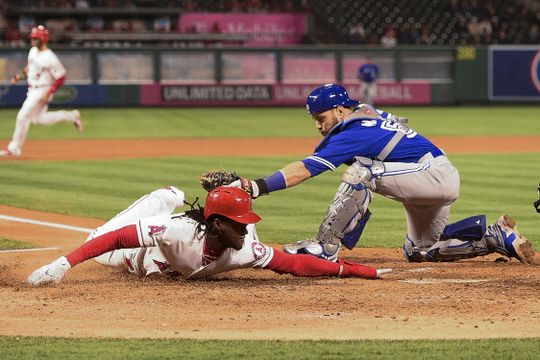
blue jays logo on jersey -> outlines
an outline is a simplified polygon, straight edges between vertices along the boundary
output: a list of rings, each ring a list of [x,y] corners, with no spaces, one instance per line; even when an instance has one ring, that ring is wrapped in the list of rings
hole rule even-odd
[[[535,55],[531,63],[530,74],[532,83],[533,83],[538,93],[540,93],[540,49]]]

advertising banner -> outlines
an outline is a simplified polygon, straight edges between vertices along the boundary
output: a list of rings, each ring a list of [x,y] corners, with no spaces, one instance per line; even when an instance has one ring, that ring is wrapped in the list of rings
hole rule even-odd
[[[166,85],[154,84],[152,85],[141,85],[140,93],[141,97],[140,102],[142,106],[255,106],[286,105],[303,106],[308,95],[313,89],[322,84],[288,84],[266,85]],[[431,103],[431,85],[427,82],[388,82],[378,85],[377,105],[418,105]],[[345,84],[351,97],[360,99],[360,84]]]
[[[490,100],[527,101],[540,101],[540,47],[536,46],[489,46],[489,69],[488,92]]]
[[[53,100],[50,105],[51,107],[70,106],[96,106],[105,105],[103,87],[99,85],[63,85],[55,94]],[[26,97],[28,87],[25,85],[0,85],[0,106],[9,107],[21,107]]]
[[[223,33],[246,34],[250,36],[245,44],[252,45],[300,44],[306,32],[306,15],[298,13],[249,14],[205,13],[183,13],[180,17],[178,26],[180,31],[186,33]]]

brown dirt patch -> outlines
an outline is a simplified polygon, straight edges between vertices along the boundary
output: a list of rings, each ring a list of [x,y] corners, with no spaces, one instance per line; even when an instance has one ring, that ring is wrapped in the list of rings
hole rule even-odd
[[[183,156],[264,156],[309,155],[322,138],[309,136],[308,138],[239,138],[217,139],[96,139],[74,140],[30,140],[25,144],[23,156],[17,160],[60,160],[105,159],[120,159],[150,157]],[[432,141],[448,153],[505,153],[540,152],[540,136],[496,137],[479,137],[430,137]]]
[[[91,261],[81,264],[69,272],[61,285],[41,288],[31,288],[25,284],[26,277],[36,268],[51,261],[82,243],[87,234],[39,226],[0,221],[0,234],[48,246],[60,246],[61,250],[20,253],[0,253],[0,335],[87,337],[233,339],[415,339],[523,337],[540,337],[540,267],[530,267],[515,261],[497,264],[494,256],[447,264],[409,264],[402,260],[400,250],[363,248],[343,252],[343,257],[382,268],[388,267],[396,270],[379,280],[343,279],[305,279],[279,275],[263,270],[241,270],[221,275],[209,281],[179,281],[156,278],[141,279],[116,269],[107,268]],[[46,221],[57,221],[77,226],[97,226],[101,221],[2,207],[0,213]]]
[[[376,266],[394,268],[394,272],[379,280],[341,279],[305,279],[279,275],[263,270],[242,270],[224,274],[208,281],[178,281],[156,278],[141,279],[90,261],[70,270],[61,286],[31,288],[25,284],[26,277],[35,269],[80,245],[86,237],[84,233],[0,220],[0,234],[6,237],[29,241],[45,246],[60,246],[60,250],[0,254],[0,335],[83,337],[237,339],[453,339],[461,338],[540,337],[540,267],[530,267],[515,261],[508,263],[493,262],[498,256],[493,256],[446,264],[408,264],[402,260],[400,250],[360,248],[342,253],[345,258]],[[320,138],[293,139],[230,139],[222,140],[200,139],[29,141],[21,160],[53,160],[215,155],[225,156],[308,155]],[[540,152],[540,136],[527,137],[467,138],[432,138],[449,153],[480,152]],[[92,228],[100,224],[102,220],[78,218],[0,206],[1,214]]]

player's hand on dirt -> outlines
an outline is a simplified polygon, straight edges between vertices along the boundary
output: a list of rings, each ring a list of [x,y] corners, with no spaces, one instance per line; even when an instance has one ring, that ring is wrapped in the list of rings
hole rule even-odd
[[[383,275],[389,273],[393,271],[393,269],[387,268],[383,268],[381,269],[377,269],[377,278],[380,278],[382,274]]]
[[[374,279],[378,277],[377,270],[373,267],[346,260],[340,259],[337,261],[340,266],[340,276],[344,277],[365,278],[370,279]]]

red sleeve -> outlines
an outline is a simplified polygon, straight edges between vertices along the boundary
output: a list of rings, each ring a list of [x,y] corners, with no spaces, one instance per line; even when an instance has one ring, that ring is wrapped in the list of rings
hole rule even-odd
[[[274,249],[274,256],[266,268],[281,274],[287,273],[295,276],[306,277],[332,276],[343,277],[352,277],[373,278],[377,278],[376,269],[371,267],[347,261],[340,260],[336,263],[321,259],[311,255],[301,254],[288,254],[280,250]]]
[[[65,75],[61,77],[57,79],[56,79],[52,86],[50,87],[49,91],[49,95],[55,93],[58,88],[62,86],[65,80]]]
[[[113,250],[125,248],[133,248],[140,247],[137,231],[135,225],[130,225],[104,234],[96,237],[86,242],[66,256],[72,267],[84,261]]]

